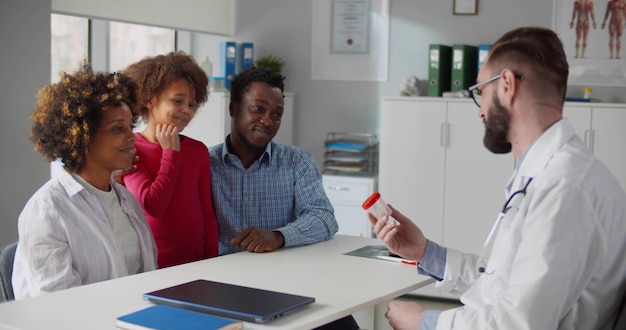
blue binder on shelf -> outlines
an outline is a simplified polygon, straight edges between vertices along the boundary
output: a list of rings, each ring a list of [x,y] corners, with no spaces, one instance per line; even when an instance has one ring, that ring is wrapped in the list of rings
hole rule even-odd
[[[482,65],[488,56],[491,45],[489,44],[480,44],[476,47],[478,47],[478,55],[477,68],[477,72],[479,71]]]
[[[251,67],[254,61],[254,47],[253,43],[240,43],[239,46],[240,62],[240,66],[239,71],[242,71],[247,69]]]
[[[476,46],[459,44],[454,44],[452,47],[452,63],[451,78],[452,82],[450,87],[450,91],[455,92],[468,89],[476,80],[477,72],[477,61],[478,49]]]
[[[222,76],[225,77],[225,88],[230,91],[230,82],[236,72],[236,63],[237,47],[235,42],[228,41],[220,43],[220,67]]]

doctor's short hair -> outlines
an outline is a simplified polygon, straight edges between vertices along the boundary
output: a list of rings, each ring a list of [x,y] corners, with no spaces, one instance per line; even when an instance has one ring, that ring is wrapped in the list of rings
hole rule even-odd
[[[285,77],[271,69],[253,66],[235,75],[231,81],[231,102],[240,102],[242,95],[247,92],[250,84],[254,82],[263,82],[273,87],[278,88],[284,93],[284,83]]]
[[[543,27],[520,27],[506,33],[493,44],[488,55],[489,67],[500,69],[509,68],[514,71],[523,69],[527,72],[515,72],[531,79],[529,86],[538,93],[550,93],[561,97],[564,102],[566,93],[569,68],[562,42],[554,31]]]
[[[34,149],[45,157],[48,162],[59,159],[63,162],[66,169],[73,172],[79,172],[84,164],[87,148],[102,124],[102,119],[109,106],[119,106],[122,102],[127,104],[131,111],[134,124],[138,115],[135,110],[136,102],[136,85],[127,77],[119,73],[95,72],[85,61],[78,70],[70,74],[61,71],[59,82],[44,87],[37,93],[37,102],[30,116],[32,123],[30,138],[34,145]]]

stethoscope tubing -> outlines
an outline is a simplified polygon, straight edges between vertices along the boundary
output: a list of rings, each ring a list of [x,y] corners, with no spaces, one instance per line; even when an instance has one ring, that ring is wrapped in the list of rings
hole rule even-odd
[[[492,235],[493,236],[497,229],[502,219],[507,212],[511,208],[509,205],[515,196],[519,194],[526,195],[527,189],[530,183],[532,182],[533,178],[530,178],[526,184],[523,189],[515,191],[514,193],[509,196],[495,222],[491,229],[487,238],[484,244],[482,256],[479,259],[479,263],[486,258],[486,252],[488,249],[490,254],[491,250],[491,244],[493,239]],[[485,273],[485,267],[481,266],[477,268],[479,273]]]

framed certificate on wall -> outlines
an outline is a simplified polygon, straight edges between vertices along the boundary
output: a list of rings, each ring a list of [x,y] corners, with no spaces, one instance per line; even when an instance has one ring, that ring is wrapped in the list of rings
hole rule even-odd
[[[456,15],[477,15],[478,13],[478,0],[454,0],[453,3],[453,14]]]
[[[331,52],[336,53],[349,53],[366,54],[369,50],[369,22],[370,0],[332,0],[332,7],[331,22],[332,30],[331,39]]]
[[[387,81],[388,77],[389,29],[389,0],[313,0],[311,78],[315,80],[375,81]]]

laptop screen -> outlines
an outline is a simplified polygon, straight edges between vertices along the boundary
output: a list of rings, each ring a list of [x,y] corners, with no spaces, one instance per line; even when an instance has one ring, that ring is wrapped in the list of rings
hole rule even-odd
[[[237,319],[257,323],[265,323],[315,302],[315,298],[247,287],[205,280],[197,280],[143,294],[144,299],[154,302]]]

